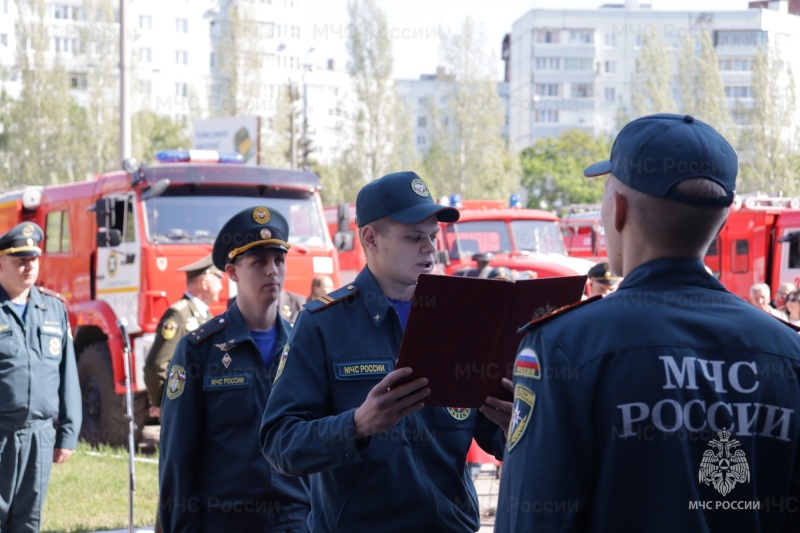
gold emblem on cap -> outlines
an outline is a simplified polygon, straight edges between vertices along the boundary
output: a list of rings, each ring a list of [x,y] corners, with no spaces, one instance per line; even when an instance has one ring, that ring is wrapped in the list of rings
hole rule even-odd
[[[28,224],[24,226],[23,226],[22,230],[23,236],[28,237],[32,235],[34,231],[34,229],[32,225]]]
[[[430,194],[428,189],[426,185],[422,179],[416,177],[411,183],[411,188],[418,196],[423,197],[428,197]]]
[[[26,241],[26,245],[28,246],[32,246],[33,244],[33,239],[29,238],[27,238]]]
[[[272,235],[271,236],[271,231],[268,229],[265,228],[260,231],[260,235],[262,239],[270,239]]]
[[[265,224],[269,222],[270,218],[270,212],[266,207],[260,206],[254,209],[252,215],[254,221],[259,224]]]

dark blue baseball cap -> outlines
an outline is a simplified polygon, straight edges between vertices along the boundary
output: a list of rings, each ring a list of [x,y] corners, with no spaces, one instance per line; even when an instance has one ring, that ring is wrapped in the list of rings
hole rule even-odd
[[[12,228],[0,238],[0,256],[4,255],[17,256],[42,256],[42,251],[39,245],[43,238],[43,231],[36,223],[30,222],[24,222],[17,225]]]
[[[292,246],[288,243],[289,225],[285,218],[276,210],[271,210],[264,206],[257,206],[240,211],[225,223],[219,232],[215,240],[212,251],[212,258],[214,266],[223,272],[226,264],[231,263],[237,258],[269,249],[277,249],[286,253]]]
[[[729,207],[734,199],[736,178],[738,171],[738,158],[732,146],[711,126],[689,115],[665,114],[655,114],[639,118],[627,124],[619,133],[612,147],[610,159],[588,166],[583,173],[589,178],[611,173],[620,181],[633,189],[652,196],[703,207]],[[727,194],[718,198],[696,198],[685,195],[674,189],[676,184],[691,178],[707,178],[722,186]]]
[[[357,196],[356,205],[356,223],[359,228],[378,219],[387,217],[394,221],[405,224],[416,224],[434,215],[442,222],[455,222],[459,219],[460,213],[456,208],[440,205],[435,203],[425,182],[415,172],[405,171],[386,175],[362,187]]]

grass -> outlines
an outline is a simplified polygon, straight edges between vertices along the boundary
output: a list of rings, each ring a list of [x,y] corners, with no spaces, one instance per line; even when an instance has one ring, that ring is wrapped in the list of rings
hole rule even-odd
[[[129,485],[128,454],[125,448],[102,447],[95,449],[81,441],[73,455],[65,464],[54,464],[43,511],[41,532],[45,533],[90,532],[101,530],[126,529],[128,525],[129,507]],[[134,525],[138,527],[154,524],[157,505],[158,488],[157,455],[137,455],[134,463],[136,484],[134,495]]]

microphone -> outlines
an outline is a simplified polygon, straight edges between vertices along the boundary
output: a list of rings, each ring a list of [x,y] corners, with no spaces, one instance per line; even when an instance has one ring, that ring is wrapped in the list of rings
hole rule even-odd
[[[127,328],[128,323],[126,318],[122,317],[117,319],[117,324],[121,332],[123,342],[125,350],[130,350],[130,340]]]

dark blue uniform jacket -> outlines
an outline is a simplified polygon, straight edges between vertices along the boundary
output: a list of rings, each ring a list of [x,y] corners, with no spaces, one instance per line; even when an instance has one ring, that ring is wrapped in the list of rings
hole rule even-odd
[[[320,299],[306,305],[309,310],[300,314],[291,335],[283,367],[277,379],[262,422],[261,438],[263,454],[278,471],[294,474],[312,474],[312,531],[363,532],[477,531],[479,526],[478,505],[474,484],[466,467],[466,454],[474,437],[484,450],[499,456],[504,448],[503,431],[475,409],[428,407],[405,418],[394,429],[373,435],[366,445],[354,441],[354,413],[374,386],[394,368],[403,332],[401,322],[367,267],[350,286],[330,293],[335,302],[323,309]]]
[[[224,531],[226,527],[261,530],[268,524],[272,531],[305,527],[309,509],[308,487],[305,478],[283,476],[275,472],[261,455],[258,441],[259,421],[267,402],[279,358],[275,357],[271,368],[267,369],[237,306],[233,305],[227,312],[211,320],[181,340],[172,360],[163,391],[160,470],[160,519],[165,531],[192,533],[208,529]],[[279,336],[275,351],[279,354],[288,336],[290,325],[278,315]]]
[[[518,533],[560,531],[625,532],[800,531],[800,336],[789,326],[725,290],[697,258],[655,259],[631,271],[615,293],[548,320],[528,333],[520,347],[514,369],[515,401],[502,477],[496,531]]]

